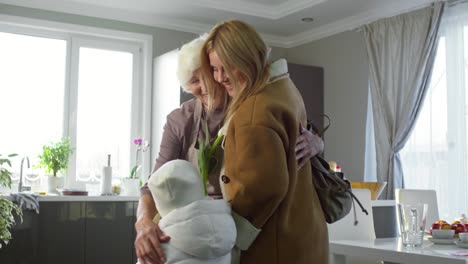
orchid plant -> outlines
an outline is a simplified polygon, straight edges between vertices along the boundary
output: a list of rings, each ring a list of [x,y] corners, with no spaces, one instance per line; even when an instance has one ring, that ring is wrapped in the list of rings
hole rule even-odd
[[[136,145],[136,160],[135,164],[132,168],[130,172],[129,178],[133,179],[137,178],[137,175],[140,168],[139,161],[139,154],[142,150],[142,152],[146,152],[149,147],[149,142],[145,140],[143,145],[143,139],[141,138],[136,138],[134,139],[133,140],[133,144]]]
[[[208,194],[207,189],[208,180],[208,176],[212,171],[218,164],[218,162],[214,155],[217,149],[221,143],[224,136],[220,134],[218,134],[213,143],[214,144],[210,144],[210,137],[207,123],[205,123],[205,140],[204,145],[201,139],[199,141],[198,164],[199,170],[203,183],[205,196]]]

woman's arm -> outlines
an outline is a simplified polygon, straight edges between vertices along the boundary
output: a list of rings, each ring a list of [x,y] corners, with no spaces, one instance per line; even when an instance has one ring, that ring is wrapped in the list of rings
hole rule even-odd
[[[276,210],[279,205],[283,200],[289,188],[289,175],[287,159],[283,142],[278,134],[270,128],[261,126],[246,126],[235,129],[234,133],[226,139],[225,151],[226,165],[226,173],[224,184],[226,199],[231,202],[232,208],[235,212],[249,221],[256,227],[260,229]]]
[[[150,191],[145,183],[141,190],[141,196],[139,200],[137,211],[137,219],[135,225],[136,234],[135,245],[136,254],[139,259],[140,264],[155,263],[164,263],[164,253],[160,245],[160,242],[167,242],[170,238],[163,233],[157,224],[153,222],[153,219],[157,213],[157,209],[153,198]],[[154,172],[166,162],[180,157],[181,147],[182,143],[174,131],[173,125],[172,112],[168,117],[164,129],[159,154],[152,172]]]
[[[165,263],[165,258],[164,253],[160,245],[160,242],[166,242],[171,239],[161,231],[158,224],[154,223],[153,219],[157,212],[152,195],[150,193],[141,195],[137,210],[137,220],[135,224],[136,236],[135,244],[136,255],[138,258],[140,264],[159,263]]]

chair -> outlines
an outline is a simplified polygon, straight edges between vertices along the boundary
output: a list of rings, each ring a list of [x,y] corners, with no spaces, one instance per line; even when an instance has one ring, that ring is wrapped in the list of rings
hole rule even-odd
[[[430,229],[432,224],[439,219],[439,215],[437,199],[436,190],[429,190],[407,189],[395,189],[395,195],[396,203],[428,203],[428,209],[426,219],[426,223],[425,228],[426,230]]]
[[[367,215],[363,213],[357,204],[355,204],[356,216],[358,221],[358,225],[354,225],[355,220],[354,216],[353,207],[347,216],[337,222],[328,225],[328,232],[330,241],[337,240],[372,240],[376,238],[375,234],[371,200],[371,194],[369,189],[353,189],[353,193],[360,201],[369,214]],[[351,257],[346,257],[346,263],[361,264],[380,263],[382,262],[370,259]],[[334,264],[333,256],[330,256],[330,263]]]

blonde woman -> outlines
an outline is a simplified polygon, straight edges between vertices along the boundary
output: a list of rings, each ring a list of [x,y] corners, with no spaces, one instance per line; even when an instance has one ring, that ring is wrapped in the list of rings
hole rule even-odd
[[[160,151],[154,167],[153,173],[164,164],[169,161],[177,159],[182,159],[190,161],[198,168],[197,159],[197,140],[205,137],[204,123],[207,122],[211,139],[214,139],[223,123],[226,112],[227,95],[224,88],[210,78],[204,80],[200,71],[201,61],[201,52],[206,36],[201,36],[182,46],[178,55],[178,63],[177,76],[184,91],[193,94],[195,98],[186,102],[169,114],[164,128]],[[167,242],[170,238],[162,233],[158,225],[153,222],[153,218],[157,213],[157,208],[150,192],[146,185],[142,189],[137,212],[135,250],[141,264],[164,263],[164,254],[159,242]],[[305,129],[303,135],[297,139],[297,158],[300,166],[307,160],[323,150],[323,141]],[[220,170],[211,172],[209,179],[210,186],[209,193],[211,197],[221,197],[219,182]],[[223,152],[217,154],[219,159],[223,159]],[[208,85],[212,89],[207,89]]]
[[[223,195],[231,204],[232,210],[249,222],[257,230],[252,230],[247,234],[237,234],[246,238],[249,245],[243,244],[244,250],[241,254],[240,262],[244,264],[265,263],[292,263],[297,264],[328,263],[328,239],[326,223],[312,181],[312,173],[309,161],[298,171],[295,148],[300,132],[300,123],[305,123],[307,118],[303,100],[300,94],[288,76],[285,62],[270,66],[267,59],[268,48],[257,32],[250,26],[238,20],[222,22],[211,30],[203,48],[202,65],[203,73],[207,76],[211,76],[224,87],[232,99],[227,113],[225,125],[226,131],[224,146],[224,155],[225,171],[221,178],[224,191]]]

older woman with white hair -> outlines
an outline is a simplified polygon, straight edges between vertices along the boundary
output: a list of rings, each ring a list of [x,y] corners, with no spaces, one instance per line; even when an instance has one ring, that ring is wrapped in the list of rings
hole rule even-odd
[[[164,129],[159,154],[153,172],[169,161],[179,159],[190,161],[198,168],[197,155],[198,148],[197,143],[200,138],[204,141],[206,135],[205,126],[207,126],[210,139],[214,139],[223,124],[229,99],[224,88],[213,80],[203,80],[200,72],[201,60],[201,53],[206,37],[202,36],[182,46],[178,55],[178,63],[177,76],[184,91],[192,94],[195,98],[184,103],[168,115]],[[135,250],[141,264],[158,263],[164,263],[165,259],[163,251],[160,244],[170,240],[153,220],[158,211],[150,191],[146,185],[142,189],[137,212]],[[304,161],[317,154],[323,150],[323,140],[304,129],[296,144],[296,155],[300,167],[305,163]],[[209,185],[208,194],[215,198],[221,198],[221,191],[219,181],[220,166],[212,171],[208,178]],[[222,149],[218,148],[215,158],[219,160],[223,159]],[[207,85],[215,86],[220,89],[206,89]]]

